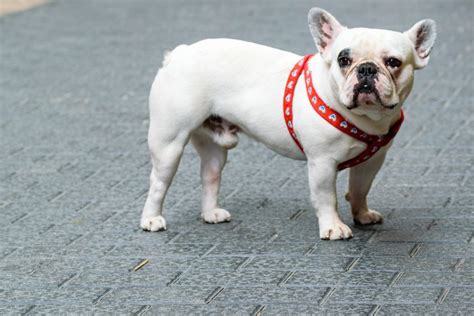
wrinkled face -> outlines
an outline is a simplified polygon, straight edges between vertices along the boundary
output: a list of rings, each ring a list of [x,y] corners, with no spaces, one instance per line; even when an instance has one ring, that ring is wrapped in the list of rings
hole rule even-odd
[[[330,58],[330,68],[331,82],[339,97],[341,103],[348,109],[352,110],[356,113],[381,113],[393,110],[405,100],[412,88],[414,69],[411,42],[401,33],[382,30],[366,29],[346,29],[339,35],[331,49]]]
[[[308,22],[310,30],[321,57],[328,64],[332,88],[342,105],[356,114],[365,115],[377,120],[386,115],[391,115],[397,111],[412,89],[414,70],[424,68],[428,63],[430,53],[436,37],[436,25],[434,21],[429,19],[420,21],[407,31],[402,33],[385,30],[361,28],[350,29],[341,25],[330,13],[319,8],[312,8],[308,15]]]

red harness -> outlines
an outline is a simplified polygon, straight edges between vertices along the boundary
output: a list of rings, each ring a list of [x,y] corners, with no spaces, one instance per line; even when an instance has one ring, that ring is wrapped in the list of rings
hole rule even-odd
[[[374,135],[370,135],[361,130],[349,122],[340,114],[336,111],[332,109],[320,98],[315,89],[312,82],[311,73],[308,68],[308,60],[314,55],[307,55],[296,64],[292,70],[288,78],[285,89],[283,104],[284,118],[289,132],[296,144],[304,154],[304,150],[294,130],[292,106],[294,93],[297,81],[304,69],[306,89],[309,101],[315,111],[324,119],[329,123],[344,133],[358,140],[367,144],[366,149],[361,153],[355,157],[339,164],[337,170],[341,170],[352,167],[369,159],[382,147],[388,144],[396,135],[404,119],[403,111],[401,111],[400,119],[392,126],[387,134],[382,136]]]

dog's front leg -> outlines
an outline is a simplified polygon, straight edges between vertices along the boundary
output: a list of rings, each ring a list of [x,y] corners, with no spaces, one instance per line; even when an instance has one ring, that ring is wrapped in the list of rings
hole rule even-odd
[[[320,238],[333,240],[344,239],[352,238],[352,231],[347,225],[342,222],[337,212],[336,178],[337,172],[337,166],[335,161],[323,160],[312,160],[308,159],[309,180],[312,203],[316,210],[319,222]]]
[[[374,178],[384,162],[385,156],[385,152],[380,151],[370,159],[363,163],[353,167],[350,169],[349,184],[349,190],[346,196],[346,200],[350,202],[354,222],[358,224],[374,224],[383,222],[383,217],[379,212],[369,209],[367,203],[367,196]]]

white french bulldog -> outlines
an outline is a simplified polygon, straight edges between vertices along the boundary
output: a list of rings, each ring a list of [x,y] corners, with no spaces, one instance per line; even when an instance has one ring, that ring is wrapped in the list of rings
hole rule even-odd
[[[142,213],[141,226],[144,230],[155,231],[166,229],[166,222],[162,215],[163,200],[174,176],[185,146],[191,140],[201,159],[201,173],[203,190],[201,216],[206,223],[218,223],[231,220],[231,213],[219,207],[218,201],[221,173],[226,162],[227,151],[238,144],[238,133],[242,132],[277,152],[290,158],[308,161],[309,178],[312,205],[318,211],[320,238],[334,240],[352,238],[351,229],[341,221],[337,211],[336,184],[338,164],[356,156],[365,150],[366,144],[333,127],[313,110],[307,95],[303,75],[299,80],[294,91],[293,106],[293,127],[304,152],[300,149],[290,135],[283,117],[282,102],[286,81],[292,69],[302,56],[257,44],[229,39],[207,39],[191,45],[180,45],[167,55],[152,85],[149,102],[150,120],[148,139],[153,165],[148,196]],[[308,18],[309,27],[319,52],[308,61],[312,81],[321,99],[345,119],[367,134],[384,136],[400,118],[402,105],[412,89],[415,70],[426,66],[436,36],[435,21],[423,20],[404,33],[376,29],[343,27],[330,13],[318,8],[311,8]],[[366,198],[373,180],[383,163],[390,142],[369,159],[350,168],[349,188],[346,198],[350,203],[354,222],[362,224],[382,223],[382,214],[368,208]]]

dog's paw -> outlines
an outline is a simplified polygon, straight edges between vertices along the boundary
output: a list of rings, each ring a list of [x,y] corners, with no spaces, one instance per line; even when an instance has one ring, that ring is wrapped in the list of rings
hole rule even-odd
[[[369,210],[366,212],[361,212],[354,216],[354,222],[357,224],[365,225],[378,224],[383,223],[383,219],[382,215],[378,212],[373,210]]]
[[[320,223],[319,227],[320,229],[320,238],[324,240],[332,240],[349,239],[353,237],[352,231],[348,226],[338,219],[329,223]]]
[[[166,222],[163,216],[156,216],[154,217],[143,218],[141,219],[141,223],[140,225],[143,230],[155,232],[154,231],[166,230]]]
[[[223,222],[227,222],[231,220],[231,214],[227,211],[224,209],[218,208],[206,211],[201,214],[201,218],[207,223],[212,223],[214,224]]]

